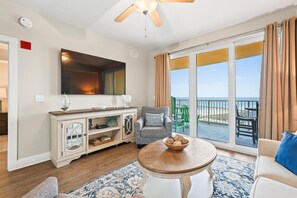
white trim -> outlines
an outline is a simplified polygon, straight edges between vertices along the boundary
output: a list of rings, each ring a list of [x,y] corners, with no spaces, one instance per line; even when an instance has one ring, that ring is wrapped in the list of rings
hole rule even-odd
[[[235,147],[230,144],[219,142],[207,139],[203,139],[206,140],[213,144],[215,147],[224,149],[237,152],[246,154],[256,156],[257,154],[257,149],[255,148],[247,147],[245,146],[235,145]]]
[[[229,135],[229,143],[233,148],[235,147],[236,137],[235,135],[236,131],[236,107],[235,109],[236,103],[236,78],[236,68],[235,63],[236,59],[235,54],[235,48],[233,44],[234,43],[230,43],[228,47],[228,105],[229,119],[228,123]]]
[[[24,158],[17,160],[17,163],[13,170],[12,168],[10,171],[16,170],[22,168],[37,164],[43,162],[50,160],[50,152],[46,152],[46,153],[39,154],[32,156]]]
[[[196,57],[195,53],[191,53],[189,56],[189,99],[189,107],[190,105],[189,112],[190,116],[189,117],[189,126],[189,135],[193,137],[197,137],[197,107],[197,90],[196,85],[197,83],[196,78],[197,80],[196,73],[197,73],[196,66]]]
[[[2,35],[0,35],[0,42],[8,44],[8,146],[7,163],[7,167],[8,171],[14,170],[17,166],[17,162],[18,136],[18,39]]]

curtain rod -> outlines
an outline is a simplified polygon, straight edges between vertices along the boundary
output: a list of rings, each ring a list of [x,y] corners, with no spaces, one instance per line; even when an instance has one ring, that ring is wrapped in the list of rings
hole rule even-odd
[[[204,45],[208,46],[209,45],[217,42],[221,42],[232,39],[233,38],[235,38],[241,36],[246,36],[253,33],[257,33],[264,30],[264,28],[259,28],[261,29],[258,29],[251,31],[235,35],[234,35],[227,37],[219,39],[204,43],[189,47],[174,51],[170,52],[169,54],[171,55],[175,53],[181,52],[185,50],[188,50],[196,48]]]
[[[223,38],[208,42],[189,47],[174,51],[168,53],[166,54],[171,55],[175,53],[181,52],[185,50],[189,50],[192,49],[205,45],[209,45],[213,43],[220,42],[234,38],[241,36],[245,36],[249,35],[253,33],[260,33],[258,32],[263,31],[265,30],[265,26],[264,28],[261,28],[247,32],[231,36]],[[281,27],[282,25],[282,23],[278,23],[278,27]],[[154,56],[154,59],[156,59],[156,56]]]
[[[208,45],[207,46],[214,43],[219,42],[223,42],[223,41],[238,37],[242,36],[246,36],[254,33],[258,33],[265,30],[265,26],[264,28],[261,28],[247,32],[231,36],[223,38],[208,42],[201,44],[200,44],[186,48],[185,48],[178,50],[170,52],[169,55],[171,55],[175,53],[181,52],[185,50],[188,50],[193,49],[204,45]],[[278,23],[278,27],[281,27],[282,24],[280,23]]]

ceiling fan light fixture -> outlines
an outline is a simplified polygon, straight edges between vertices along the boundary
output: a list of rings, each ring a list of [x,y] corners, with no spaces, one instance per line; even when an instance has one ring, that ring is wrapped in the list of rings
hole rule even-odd
[[[141,12],[139,13],[143,13],[145,14],[150,13],[156,9],[157,8],[157,4],[156,0],[136,0],[134,4],[137,11]]]

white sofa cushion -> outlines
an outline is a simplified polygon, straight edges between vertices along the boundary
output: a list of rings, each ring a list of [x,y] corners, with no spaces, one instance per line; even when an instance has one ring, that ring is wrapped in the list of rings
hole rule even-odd
[[[262,156],[258,156],[256,163],[254,175],[255,179],[259,177],[264,177],[284,183],[294,187],[297,188],[297,176],[281,165],[274,160],[274,157]]]
[[[279,197],[288,198],[296,198],[297,193],[297,189],[288,185],[282,183],[263,177],[258,177],[255,182],[251,190],[250,194],[250,198],[281,198]]]

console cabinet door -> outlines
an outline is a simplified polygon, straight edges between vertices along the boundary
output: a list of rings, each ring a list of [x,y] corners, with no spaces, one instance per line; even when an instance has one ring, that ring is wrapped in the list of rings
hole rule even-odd
[[[86,119],[78,119],[76,120],[63,121],[62,124],[62,150],[62,154],[61,152],[62,157],[66,157],[65,156],[83,152],[84,151],[86,151]]]
[[[123,140],[130,138],[135,136],[134,129],[134,124],[136,116],[134,112],[130,112],[132,113],[127,113],[123,114],[123,130],[122,134],[123,136]]]

